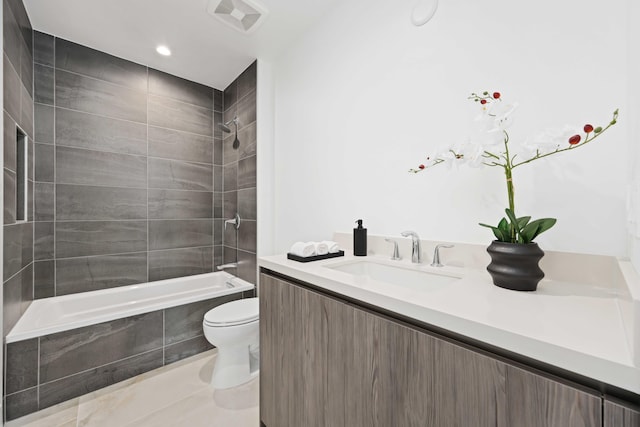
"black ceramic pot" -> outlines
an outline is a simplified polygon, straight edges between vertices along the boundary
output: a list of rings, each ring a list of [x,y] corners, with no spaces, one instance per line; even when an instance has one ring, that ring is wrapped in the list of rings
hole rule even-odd
[[[487,269],[493,279],[493,283],[497,286],[511,290],[524,291],[535,291],[539,281],[545,276],[538,264],[539,260],[545,255],[536,243],[522,244],[493,241],[487,249],[491,257],[491,262],[488,266]]]

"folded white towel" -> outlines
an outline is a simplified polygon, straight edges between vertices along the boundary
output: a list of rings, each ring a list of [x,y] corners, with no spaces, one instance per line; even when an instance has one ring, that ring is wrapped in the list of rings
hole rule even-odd
[[[329,253],[329,247],[323,242],[315,242],[315,251],[317,255],[325,255]]]
[[[315,244],[312,242],[296,242],[291,246],[290,253],[295,255],[303,257],[307,257],[311,256],[315,254]]]
[[[327,246],[328,248],[328,253],[336,253],[340,251],[340,248],[336,241],[322,241],[321,243]]]

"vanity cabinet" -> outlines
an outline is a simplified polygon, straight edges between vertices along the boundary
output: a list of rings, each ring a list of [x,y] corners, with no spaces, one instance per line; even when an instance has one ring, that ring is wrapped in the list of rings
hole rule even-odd
[[[266,427],[439,426],[564,426],[602,426],[602,400],[600,396],[546,377],[388,317],[262,272],[260,279],[260,340],[261,352],[260,407],[261,422]]]
[[[620,403],[611,400],[605,397],[604,406],[604,427],[640,427],[640,409],[630,407]]]

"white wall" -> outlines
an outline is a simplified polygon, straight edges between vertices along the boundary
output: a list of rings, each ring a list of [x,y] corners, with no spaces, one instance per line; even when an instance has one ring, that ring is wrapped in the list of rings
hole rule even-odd
[[[630,150],[630,195],[629,230],[629,255],[637,271],[640,271],[640,146],[640,119],[640,77],[640,58],[637,54],[640,50],[640,27],[638,23],[640,19],[640,3],[634,0],[629,0],[628,21],[629,34],[628,55],[629,64],[628,65],[629,87],[628,95],[629,99],[629,111],[628,116],[633,119],[629,122],[630,128],[629,142]]]
[[[414,1],[385,1],[345,0],[274,63],[275,89],[275,164],[274,216],[275,250],[284,252],[294,240],[328,238],[336,230],[349,231],[357,218],[363,218],[371,233],[395,235],[406,229],[414,229],[425,239],[487,244],[492,238],[491,232],[478,226],[477,221],[497,223],[507,203],[501,169],[435,169],[416,176],[406,173],[435,148],[465,137],[477,110],[466,98],[471,91],[498,90],[509,100],[521,103],[511,135],[516,142],[544,127],[586,123],[607,124],[615,107],[621,107],[620,123],[591,146],[516,170],[516,211],[521,215],[558,217],[556,228],[537,239],[544,249],[618,255],[626,254],[626,196],[629,168],[627,158],[631,117],[627,113],[627,2],[633,0],[613,0],[605,4],[595,0],[540,1],[536,2],[442,0],[434,19],[421,28],[409,24]]]

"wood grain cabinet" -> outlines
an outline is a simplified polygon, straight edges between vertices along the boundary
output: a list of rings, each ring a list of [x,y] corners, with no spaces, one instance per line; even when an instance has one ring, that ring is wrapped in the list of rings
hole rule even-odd
[[[640,409],[631,407],[611,400],[605,397],[604,406],[604,427],[640,427]]]
[[[260,282],[260,327],[261,361],[260,398],[261,421],[265,427],[321,427],[484,426],[526,427],[563,426],[602,426],[602,399],[597,395],[561,383],[435,336],[386,317],[263,273]]]

